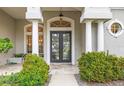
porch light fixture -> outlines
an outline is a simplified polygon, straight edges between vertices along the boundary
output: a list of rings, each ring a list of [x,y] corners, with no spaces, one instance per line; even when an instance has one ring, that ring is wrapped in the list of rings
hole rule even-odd
[[[64,16],[62,13],[62,8],[60,8],[60,12],[59,17],[60,17],[60,21],[62,21],[62,17]]]

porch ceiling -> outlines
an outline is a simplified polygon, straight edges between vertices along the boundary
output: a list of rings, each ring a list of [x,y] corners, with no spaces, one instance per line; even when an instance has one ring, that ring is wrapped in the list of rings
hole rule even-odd
[[[83,7],[62,7],[62,11],[82,11]],[[42,10],[45,11],[60,11],[61,8],[59,7],[43,7]]]
[[[0,9],[2,10],[8,14],[9,15],[16,19],[24,19],[25,17],[26,7],[3,7],[1,8]]]
[[[25,17],[26,7],[1,7],[0,9],[7,13],[9,15],[16,19],[25,19]],[[82,11],[83,7],[64,7],[63,6],[62,11]],[[60,11],[60,7],[42,7],[42,11]]]

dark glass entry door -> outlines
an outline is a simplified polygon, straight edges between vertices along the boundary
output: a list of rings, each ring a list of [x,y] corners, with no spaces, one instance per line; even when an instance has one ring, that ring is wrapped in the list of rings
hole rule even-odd
[[[71,31],[51,31],[50,34],[50,44],[51,58],[50,56],[51,62],[71,62]]]

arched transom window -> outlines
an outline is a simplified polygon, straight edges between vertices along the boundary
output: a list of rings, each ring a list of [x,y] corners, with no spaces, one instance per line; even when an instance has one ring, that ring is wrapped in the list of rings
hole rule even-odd
[[[50,23],[50,27],[71,27],[71,23],[67,21],[60,19],[61,20],[57,20]]]
[[[32,26],[31,25],[26,28],[27,30],[25,31],[30,32],[32,32]],[[43,32],[43,26],[42,28],[39,24],[38,30],[39,32]]]

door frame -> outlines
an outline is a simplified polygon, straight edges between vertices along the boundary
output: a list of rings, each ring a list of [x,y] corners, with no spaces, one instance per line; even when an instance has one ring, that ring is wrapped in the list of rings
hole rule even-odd
[[[71,51],[72,47],[71,49],[72,45],[72,40],[71,39],[72,39],[71,35],[71,31],[50,31],[50,59],[51,63],[70,63],[72,59],[71,55],[72,53],[72,49]],[[70,44],[70,52],[71,50],[70,55],[70,60],[67,61],[63,60],[59,61],[61,60],[52,62],[52,58],[51,60],[52,56],[51,54],[52,52],[52,33],[58,33],[60,36],[60,34],[64,34],[69,33],[70,34],[70,42],[69,40]],[[60,58],[64,55],[59,55],[60,59],[62,59]],[[63,53],[59,51],[60,54],[64,54]],[[60,44],[61,47],[62,48],[63,48],[63,44],[62,47]],[[59,43],[61,44],[63,43]],[[60,40],[60,37],[59,38]],[[63,41],[63,40],[62,39],[62,41]],[[59,48],[60,48],[60,47],[59,46]]]
[[[49,19],[47,22],[47,27],[46,36],[47,34],[46,43],[46,48],[47,52],[46,50],[46,55],[45,59],[47,63],[48,64],[52,63],[50,61],[50,31],[71,31],[71,39],[72,37],[71,41],[72,45],[71,43],[72,47],[71,48],[71,54],[72,52],[71,57],[71,64],[74,65],[75,65],[76,60],[75,59],[75,34],[74,27],[75,29],[74,24],[74,20],[70,18],[66,17],[61,17],[64,18],[62,19],[71,23],[71,27],[50,27],[50,23],[57,20],[60,20],[60,17],[56,17]]]

